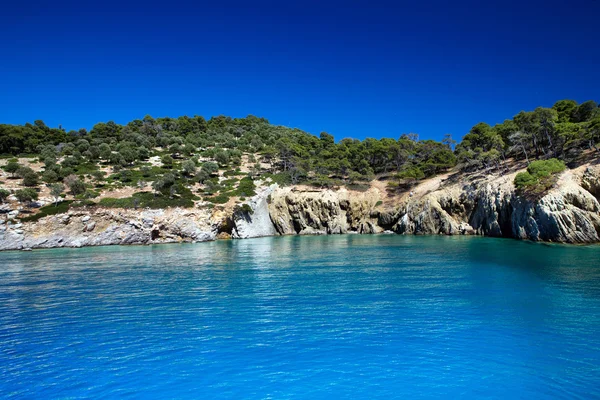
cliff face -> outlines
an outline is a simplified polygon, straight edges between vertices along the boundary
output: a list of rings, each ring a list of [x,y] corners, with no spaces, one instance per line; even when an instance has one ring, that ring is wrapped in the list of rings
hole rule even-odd
[[[240,210],[234,211],[232,218],[233,223],[231,237],[239,239],[277,235],[277,232],[271,220],[268,207],[267,199],[275,189],[277,185],[272,185],[259,192],[247,203],[252,211],[248,211]]]
[[[363,233],[380,233],[384,229],[377,225],[377,216],[374,212],[375,205],[379,199],[378,193],[371,190],[365,193],[350,193],[346,190],[335,191],[327,190],[322,191],[318,190],[303,191],[292,188],[278,188],[272,193],[269,208],[271,219],[278,233],[283,235],[298,234],[304,235],[311,234],[341,234],[350,232]]]
[[[208,241],[221,237],[246,238],[264,236],[360,233],[435,234],[470,234],[569,243],[600,243],[600,165],[582,167],[564,172],[554,187],[539,199],[528,199],[518,195],[513,186],[514,173],[503,176],[468,176],[439,178],[421,183],[410,192],[390,197],[382,186],[372,188],[365,192],[338,190],[318,190],[305,187],[279,188],[275,185],[264,188],[247,203],[248,207],[238,208],[233,212],[202,209],[132,210],[94,208],[89,210],[81,209],[43,218],[34,223],[18,223],[13,212],[6,214],[5,220],[0,220],[0,250],[37,248],[74,247],[120,244],[141,244]]]
[[[553,189],[538,200],[527,200],[516,193],[512,184],[514,174],[501,177],[481,177],[466,183],[462,182],[442,184],[420,195],[406,196],[396,204],[378,207],[378,202],[384,200],[385,195],[375,189],[365,193],[349,192],[345,190],[305,191],[287,188],[274,190],[269,208],[273,223],[280,234],[380,233],[389,230],[399,234],[470,234],[571,243],[591,243],[600,241],[600,205],[598,201],[600,190],[600,168],[587,167],[584,171],[568,171],[563,174]]]

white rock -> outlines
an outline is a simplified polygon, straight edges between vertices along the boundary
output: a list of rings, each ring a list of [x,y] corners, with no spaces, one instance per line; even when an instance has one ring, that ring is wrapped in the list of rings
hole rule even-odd
[[[247,238],[277,235],[277,232],[271,220],[267,200],[268,196],[274,191],[277,186],[276,184],[265,189],[253,197],[247,203],[253,211],[252,213],[238,211],[233,216],[235,227],[232,233],[232,237],[237,238]]]

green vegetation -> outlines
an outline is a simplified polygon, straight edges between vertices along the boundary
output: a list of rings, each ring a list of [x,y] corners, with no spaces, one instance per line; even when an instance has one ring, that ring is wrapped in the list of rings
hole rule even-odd
[[[224,204],[228,202],[230,198],[230,194],[226,192],[213,197],[204,197],[204,201],[205,200],[212,203],[219,204]]]
[[[254,211],[250,205],[246,203],[242,204],[235,207],[235,212],[241,213],[252,214],[254,213]]]
[[[104,198],[99,201],[99,205],[106,207],[119,208],[150,208],[154,209],[172,207],[194,207],[193,199],[189,197],[179,196],[170,197],[166,195],[157,195],[150,192],[139,192],[128,198]]]
[[[255,189],[256,187],[253,180],[249,177],[245,177],[240,180],[237,188],[235,192],[236,196],[246,197],[250,197],[255,195]]]
[[[23,203],[29,206],[29,202],[30,203],[38,199],[38,194],[36,190],[31,188],[26,188],[24,189],[16,190],[15,195],[19,202]]]
[[[517,189],[533,194],[542,192],[548,189],[555,183],[556,175],[566,169],[564,162],[557,159],[553,158],[548,160],[541,160],[530,162],[526,172],[520,172],[515,176],[514,183]]]
[[[484,123],[476,124],[456,147],[455,153],[462,168],[470,169],[489,168],[500,168],[508,156],[518,160],[524,160],[528,163],[534,159],[547,159],[551,157],[569,161],[577,158],[583,149],[590,149],[600,153],[599,143],[600,139],[600,109],[595,101],[589,101],[579,104],[571,100],[562,100],[555,103],[552,108],[539,107],[530,112],[522,111],[511,120],[507,120],[492,127]]]
[[[4,203],[8,196],[10,196],[10,191],[5,189],[0,189],[0,203]]]
[[[57,204],[49,205],[40,208],[36,214],[30,216],[19,218],[23,222],[34,222],[46,216],[60,214],[68,212],[71,206],[72,201],[63,201]]]
[[[39,188],[40,184],[49,184],[56,202],[65,189],[71,195],[88,203],[102,191],[122,188],[127,186],[136,188],[139,193],[127,199],[103,199],[102,205],[134,207],[192,206],[197,198],[190,193],[192,189],[210,203],[223,204],[233,197],[248,198],[255,194],[255,180],[269,178],[280,185],[303,184],[326,188],[344,185],[357,190],[366,190],[372,179],[386,180],[390,189],[411,187],[420,180],[445,172],[456,166],[463,170],[488,172],[493,170],[501,173],[507,169],[507,160],[524,161],[534,170],[535,162],[553,159],[569,162],[581,157],[585,150],[600,152],[600,107],[592,100],[580,104],[571,100],[560,100],[550,108],[540,107],[530,112],[523,111],[512,118],[494,126],[483,123],[476,124],[458,144],[448,133],[442,141],[420,140],[416,133],[401,134],[396,138],[358,140],[347,138],[336,143],[332,135],[324,132],[315,136],[300,130],[270,124],[268,120],[250,115],[245,118],[187,116],[156,118],[149,116],[121,125],[111,121],[97,124],[90,130],[66,131],[61,128],[50,128],[40,120],[22,125],[0,124],[0,153],[8,158],[4,169],[21,187],[18,191],[23,199]],[[550,180],[541,172],[519,175],[515,183],[519,188],[546,185]],[[44,166],[39,173],[27,166],[35,159]],[[28,156],[27,162],[14,157]],[[59,188],[53,184],[64,185],[58,196]],[[249,161],[242,168],[242,159]]]

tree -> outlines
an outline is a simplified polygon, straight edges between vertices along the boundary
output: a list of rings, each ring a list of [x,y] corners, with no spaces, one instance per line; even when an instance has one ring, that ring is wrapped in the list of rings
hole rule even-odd
[[[123,159],[127,164],[131,164],[132,163],[136,160],[137,156],[136,152],[130,148],[128,147],[123,147],[119,152]]]
[[[474,166],[479,167],[483,165],[486,168],[490,166],[490,161],[497,165],[495,155],[503,156],[504,148],[504,142],[499,134],[486,123],[479,123],[473,127],[469,133],[464,137],[462,142],[456,146],[456,153],[458,160],[466,166]],[[493,149],[495,151],[490,153]]]
[[[22,167],[18,162],[14,161],[9,161],[5,167],[4,166],[5,171],[11,174],[13,178],[14,176],[15,178],[15,173]]]
[[[73,195],[76,196],[85,193],[86,190],[85,183],[79,179],[79,177],[73,174],[64,178],[64,182],[67,186]]]
[[[600,113],[597,113],[593,120],[589,124],[585,132],[585,139],[586,139],[590,149],[594,149],[598,152],[600,152],[600,148],[597,146],[600,141]]]
[[[191,160],[187,160],[182,163],[182,169],[185,175],[189,176],[193,176],[195,174],[196,170],[196,164]]]
[[[173,162],[174,162],[173,158],[169,155],[164,155],[161,159],[162,164],[164,168],[169,168],[169,169],[173,167]]]
[[[557,111],[558,122],[561,123],[571,122],[571,117],[573,113],[577,108],[577,102],[573,100],[560,100],[555,103],[552,108]]]
[[[98,148],[99,150],[99,157],[107,161],[109,160],[112,153],[110,146],[106,143],[101,143]]]
[[[510,148],[510,152],[519,150],[523,152],[527,163],[529,164],[529,160],[527,150],[527,146],[529,142],[529,135],[522,131],[517,131],[512,134],[509,137],[510,142],[514,144]]]
[[[0,189],[0,202],[3,203],[5,202],[8,197],[9,195],[10,197],[10,191],[5,189]]]
[[[204,169],[202,169],[196,173],[194,179],[200,183],[202,184],[207,180],[208,180],[210,176],[209,175]]]
[[[174,174],[170,173],[166,173],[160,178],[156,180],[152,183],[152,187],[154,191],[159,192],[163,192],[166,190],[170,189],[175,183],[176,179]]]
[[[204,162],[201,168],[203,172],[204,171],[209,175],[211,175],[217,172],[219,168],[218,164],[217,164],[213,162]]]
[[[33,187],[37,186],[38,184],[38,175],[32,169],[31,171],[27,171],[23,176],[23,182],[22,182],[24,186]]]
[[[164,189],[165,185],[163,179],[159,178],[159,179],[154,180],[152,184],[152,189],[156,192],[160,192]]]
[[[50,193],[54,200],[55,207],[57,206],[59,199],[60,201],[61,196],[65,189],[65,185],[58,183],[54,183],[49,186],[50,188]]]
[[[17,197],[18,201],[28,206],[30,202],[34,201],[38,199],[38,194],[36,190],[31,188],[26,188],[24,189],[20,189],[15,192],[15,196]]]
[[[115,166],[123,167],[127,165],[127,163],[125,159],[120,153],[121,152],[112,152],[109,157],[109,163]]]
[[[540,132],[540,136],[544,135],[547,141],[548,152],[553,151],[556,153],[556,149],[553,145],[552,140],[552,136],[554,135],[555,131],[554,127],[558,119],[558,115],[557,111],[553,109],[539,107],[535,109],[534,114],[537,120],[538,128]]]
[[[597,103],[591,100],[580,104],[577,108],[573,110],[571,118],[573,122],[577,122],[578,123],[587,121],[593,117],[595,111],[598,107]]]
[[[443,140],[442,138],[442,143],[448,147],[448,149],[453,150],[454,150],[454,146],[455,146],[457,142],[454,140],[453,139],[451,134],[447,133],[448,134],[445,134]]]
[[[226,166],[230,161],[230,157],[229,155],[226,151],[222,151],[222,150],[215,153],[214,158],[217,163],[222,166]]]

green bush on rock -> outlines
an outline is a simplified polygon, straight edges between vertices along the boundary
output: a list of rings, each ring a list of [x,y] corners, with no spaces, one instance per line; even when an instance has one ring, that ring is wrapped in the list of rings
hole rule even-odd
[[[531,162],[527,168],[527,171],[518,173],[515,177],[514,181],[515,187],[519,190],[534,194],[540,194],[547,190],[555,183],[557,174],[565,170],[566,167],[563,161],[554,158],[547,160],[540,160]]]

